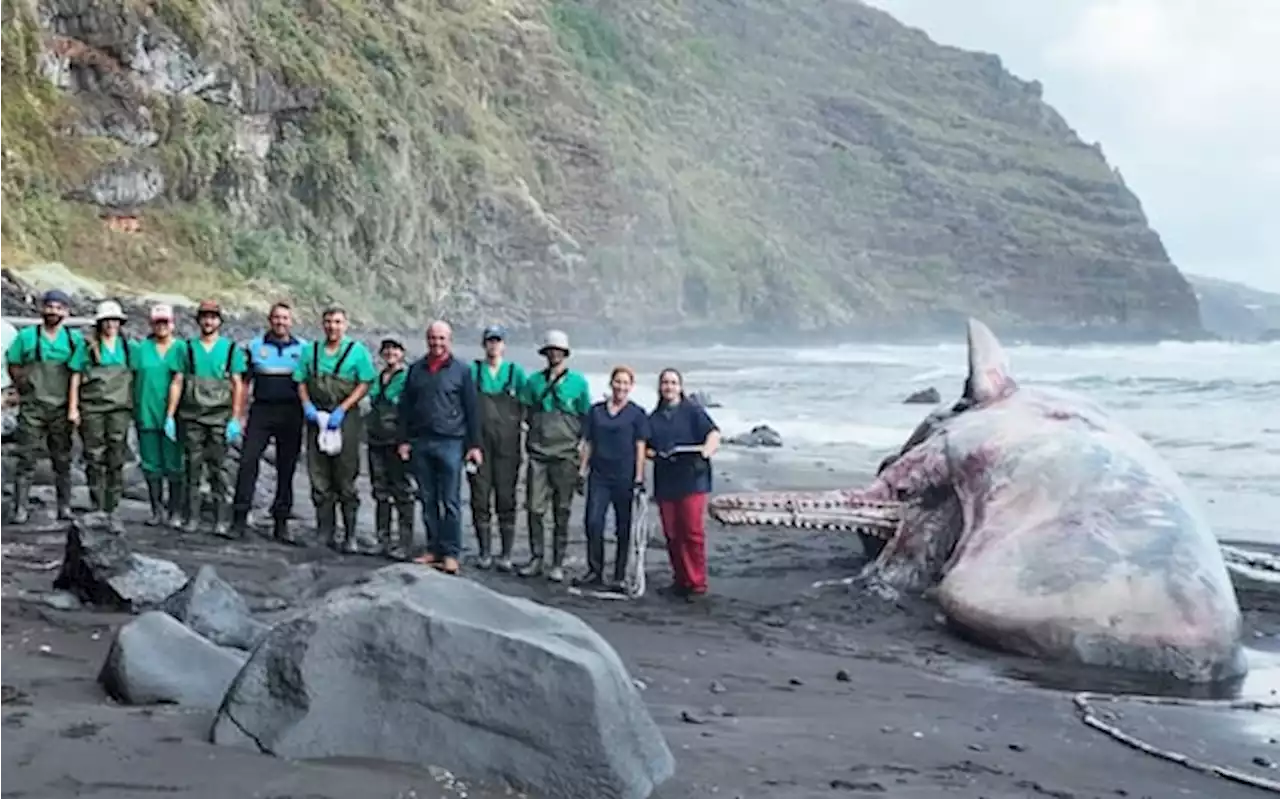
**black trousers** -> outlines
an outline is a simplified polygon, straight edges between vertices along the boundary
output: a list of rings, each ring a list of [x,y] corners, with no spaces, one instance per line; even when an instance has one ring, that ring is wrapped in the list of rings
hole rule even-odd
[[[292,403],[272,404],[256,403],[250,407],[237,478],[233,507],[237,519],[246,516],[251,508],[259,472],[259,463],[269,442],[274,438],[276,453],[276,486],[271,511],[273,519],[288,519],[293,505],[293,479],[303,440],[303,418],[300,406]]]

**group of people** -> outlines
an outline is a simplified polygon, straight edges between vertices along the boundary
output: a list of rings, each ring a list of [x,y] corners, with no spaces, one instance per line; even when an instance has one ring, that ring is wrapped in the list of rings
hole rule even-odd
[[[593,404],[587,378],[569,367],[570,345],[563,331],[548,332],[539,351],[546,368],[529,373],[505,358],[505,331],[497,325],[483,330],[484,358],[466,364],[453,356],[452,329],[439,320],[426,331],[426,355],[407,365],[405,344],[394,337],[380,341],[381,370],[364,344],[349,337],[346,311],[332,306],[322,316],[324,341],[308,342],[293,335],[291,306],[280,302],[270,309],[267,330],[242,347],[221,333],[223,315],[217,302],[203,301],[196,309],[198,337],[177,338],[172,307],[157,304],[150,309],[150,334],[141,340],[124,338],[125,313],[114,300],[98,304],[91,336],[66,326],[71,300],[65,293],[53,290],[42,295],[41,323],[20,330],[7,351],[8,370],[21,395],[11,522],[26,524],[35,458],[46,449],[54,471],[57,519],[70,519],[72,431],[81,434],[90,502],[117,529],[130,425],[134,426],[151,507],[147,524],[198,532],[203,524],[201,481],[207,481],[213,533],[233,539],[245,536],[260,466],[269,444],[275,444],[276,487],[270,509],[276,541],[304,545],[291,528],[294,474],[304,443],[318,535],[333,550],[355,553],[361,442],[365,443],[381,555],[412,560],[456,575],[462,548],[461,481],[468,475],[479,567],[563,582],[573,497],[584,493],[588,569],[574,584],[603,589],[619,588],[627,571],[633,507],[645,493],[646,463],[653,463],[653,488],[673,569],[672,593],[693,598],[707,591],[704,520],[719,432],[704,408],[685,399],[681,374],[672,368],[660,373],[658,404],[650,414],[630,399],[637,376],[625,365],[613,369],[608,397]],[[517,483],[525,462],[530,561],[518,567],[512,561],[517,515]],[[617,545],[612,579],[606,579],[604,536],[610,507],[614,511]],[[229,444],[242,445],[229,516],[226,507],[230,488],[223,469]],[[414,499],[422,508],[426,547],[416,549]],[[552,528],[550,558],[545,544],[547,514]],[[499,549],[492,547],[495,516]]]

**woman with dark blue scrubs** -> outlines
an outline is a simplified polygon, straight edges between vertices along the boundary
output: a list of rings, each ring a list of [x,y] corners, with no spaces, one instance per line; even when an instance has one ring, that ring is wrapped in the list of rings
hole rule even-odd
[[[612,588],[616,588],[624,581],[629,553],[633,501],[644,489],[644,470],[649,424],[644,409],[628,399],[634,384],[634,373],[628,366],[618,366],[611,373],[611,394],[609,398],[594,404],[587,415],[583,429],[580,474],[586,481],[585,529],[588,547],[588,573],[574,580],[575,586],[604,587],[604,532],[609,506],[614,510],[617,541]]]

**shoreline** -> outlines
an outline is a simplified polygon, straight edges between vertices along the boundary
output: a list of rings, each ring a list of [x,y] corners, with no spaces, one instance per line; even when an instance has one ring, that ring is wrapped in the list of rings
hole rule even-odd
[[[1073,691],[1102,685],[1057,685],[1051,668],[965,643],[944,628],[928,602],[908,599],[892,605],[850,591],[813,591],[812,581],[854,574],[862,562],[855,536],[781,530],[723,528],[708,526],[711,598],[704,606],[671,602],[653,593],[669,574],[659,538],[648,551],[650,594],[635,602],[605,602],[573,597],[561,586],[466,568],[464,577],[577,614],[606,637],[623,659],[677,759],[676,776],[652,795],[660,799],[695,797],[1019,797],[1184,796],[1235,799],[1259,792],[1136,752],[1083,725],[1072,703]],[[53,574],[41,565],[60,560],[64,535],[56,526],[5,529],[3,621],[6,796],[185,797],[459,797],[463,791],[475,799],[507,795],[503,787],[459,786],[429,765],[346,762],[296,763],[205,744],[210,714],[165,707],[125,708],[107,701],[94,680],[115,628],[130,617],[86,609],[58,610],[46,602]],[[336,585],[386,563],[372,558],[282,547],[254,536],[242,543],[144,529],[136,502],[124,510],[130,538],[138,551],[173,560],[192,573],[196,564],[212,563],[268,621],[281,601],[296,601],[280,579],[301,563],[324,574],[309,590]],[[1126,731],[1186,754],[1266,778],[1280,755],[1280,724],[1274,711],[1122,704],[1105,708]],[[857,484],[858,475],[824,466],[788,465],[747,450],[717,471],[716,491]],[[1251,646],[1280,650],[1280,605],[1264,595],[1245,610]],[[570,558],[580,564],[583,552],[579,500],[571,527]],[[295,511],[310,536],[310,508],[303,490]],[[362,501],[362,528],[371,529],[371,502]],[[517,537],[519,558],[527,540],[522,522]]]

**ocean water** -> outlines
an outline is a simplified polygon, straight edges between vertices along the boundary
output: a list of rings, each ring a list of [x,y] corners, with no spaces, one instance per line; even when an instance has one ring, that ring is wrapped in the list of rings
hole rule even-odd
[[[1061,387],[1086,394],[1146,438],[1178,471],[1196,495],[1220,540],[1280,544],[1280,344],[1166,343],[1146,346],[1006,346],[1014,376],[1022,383]],[[932,406],[906,405],[901,400],[916,390],[935,386],[948,404],[958,396],[968,369],[965,346],[958,343],[929,346],[850,344],[808,349],[751,349],[717,345],[703,348],[635,351],[578,350],[573,365],[587,373],[594,394],[604,395],[611,365],[622,362],[638,370],[638,386],[632,398],[649,409],[655,401],[657,371],[672,365],[684,373],[687,389],[706,392],[720,407],[710,412],[728,436],[765,422],[781,433],[786,446],[775,457],[873,471],[884,454],[897,449]]]

